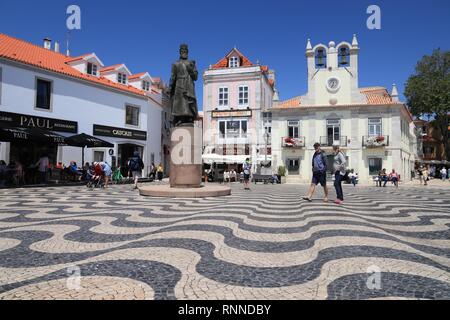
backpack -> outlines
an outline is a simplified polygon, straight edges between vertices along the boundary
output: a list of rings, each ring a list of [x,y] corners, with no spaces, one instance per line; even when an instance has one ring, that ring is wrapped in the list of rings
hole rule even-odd
[[[143,168],[143,164],[141,159],[139,158],[131,158],[130,160],[130,164],[129,164],[131,171],[141,171]]]

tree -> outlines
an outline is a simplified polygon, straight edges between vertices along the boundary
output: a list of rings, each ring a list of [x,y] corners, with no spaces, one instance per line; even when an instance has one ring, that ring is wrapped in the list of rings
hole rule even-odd
[[[405,95],[410,110],[414,116],[419,117],[430,116],[433,118],[432,125],[440,131],[444,147],[447,160],[450,160],[449,125],[450,101],[450,50],[442,51],[436,48],[430,56],[424,56],[418,63],[415,69],[415,74],[411,75],[407,81],[405,89]]]

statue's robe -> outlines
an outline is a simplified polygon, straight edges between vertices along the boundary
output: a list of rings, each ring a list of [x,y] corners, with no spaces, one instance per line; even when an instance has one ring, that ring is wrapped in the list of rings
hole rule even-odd
[[[188,60],[179,60],[172,65],[171,77],[169,85],[171,93],[171,107],[172,105],[171,113],[174,118],[181,117],[192,117],[192,121],[198,118],[198,113],[197,102],[195,92],[195,86],[194,81],[196,81],[198,77],[198,72],[195,65],[195,62]]]

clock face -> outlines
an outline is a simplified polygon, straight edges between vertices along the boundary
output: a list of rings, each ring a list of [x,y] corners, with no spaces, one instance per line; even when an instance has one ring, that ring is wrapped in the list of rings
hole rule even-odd
[[[327,80],[327,89],[332,92],[337,92],[339,90],[340,86],[340,81],[339,79],[335,77],[332,77]]]

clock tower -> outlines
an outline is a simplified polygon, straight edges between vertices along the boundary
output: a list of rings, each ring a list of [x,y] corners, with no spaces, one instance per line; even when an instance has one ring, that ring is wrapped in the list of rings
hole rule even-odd
[[[302,104],[309,105],[342,105],[364,103],[366,98],[360,92],[358,88],[358,57],[359,45],[355,34],[351,44],[347,42],[342,42],[336,45],[335,41],[330,41],[328,45],[318,44],[313,47],[309,38],[308,41],[306,51],[308,75],[308,93],[302,99]]]

